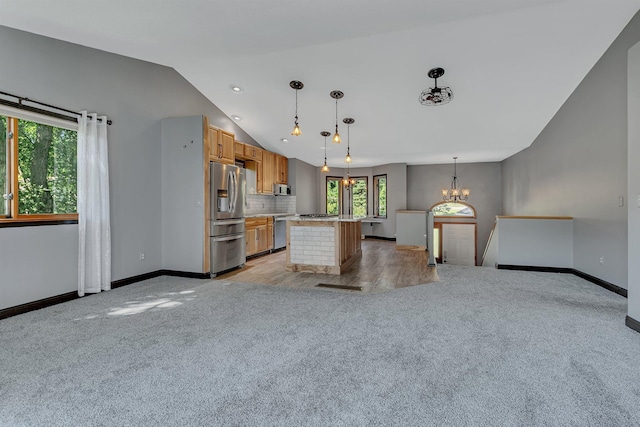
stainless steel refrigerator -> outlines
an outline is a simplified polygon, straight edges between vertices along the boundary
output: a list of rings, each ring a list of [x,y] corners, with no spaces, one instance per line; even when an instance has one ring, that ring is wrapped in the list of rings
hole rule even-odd
[[[246,191],[245,170],[237,166],[210,162],[210,210],[211,214],[210,223],[210,254],[211,260],[210,264],[212,277],[223,271],[244,265],[246,261],[246,251],[245,224],[244,220]]]

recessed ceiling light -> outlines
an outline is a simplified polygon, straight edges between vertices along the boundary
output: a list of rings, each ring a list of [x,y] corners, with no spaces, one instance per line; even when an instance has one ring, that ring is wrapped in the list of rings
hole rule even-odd
[[[289,140],[286,138],[282,138],[280,141],[283,143],[289,143]]]
[[[239,86],[235,85],[231,85],[231,90],[235,93],[242,93],[245,91]]]
[[[241,117],[237,115],[232,115],[231,118],[236,121],[240,121],[241,119]]]

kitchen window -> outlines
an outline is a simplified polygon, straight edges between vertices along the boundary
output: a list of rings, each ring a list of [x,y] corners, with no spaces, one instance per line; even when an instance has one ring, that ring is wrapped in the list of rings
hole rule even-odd
[[[341,210],[342,190],[342,178],[338,177],[326,177],[326,214],[340,214]]]
[[[373,177],[374,189],[374,211],[373,215],[377,217],[382,217],[386,218],[387,214],[387,174],[383,175],[376,175]]]
[[[351,188],[351,192],[350,196],[351,200],[351,215],[359,217],[366,217],[368,214],[368,208],[367,189],[368,181],[367,177],[354,177],[355,183]]]
[[[19,117],[5,115],[0,117],[0,186],[3,196],[0,211],[0,221],[77,220],[77,125],[67,121],[46,118],[39,120],[27,116]]]

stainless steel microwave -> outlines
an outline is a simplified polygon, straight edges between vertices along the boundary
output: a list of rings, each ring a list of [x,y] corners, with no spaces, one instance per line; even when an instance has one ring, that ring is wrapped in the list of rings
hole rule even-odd
[[[291,194],[291,190],[290,186],[282,184],[274,184],[274,195],[289,195]]]

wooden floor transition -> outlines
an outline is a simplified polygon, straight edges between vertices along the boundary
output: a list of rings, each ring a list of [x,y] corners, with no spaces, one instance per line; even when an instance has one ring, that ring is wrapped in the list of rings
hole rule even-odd
[[[395,289],[438,281],[436,267],[428,267],[428,253],[423,250],[402,250],[396,249],[396,242],[374,239],[364,239],[362,243],[362,257],[342,275],[335,275],[299,272],[289,272],[285,271],[286,259],[286,251],[281,251],[248,260],[243,269],[237,269],[217,277],[214,280],[285,286],[296,288],[312,288],[334,290],[330,288],[317,287],[318,284],[338,285],[347,287],[352,290],[337,289],[337,291],[344,292],[368,293],[389,291]]]

